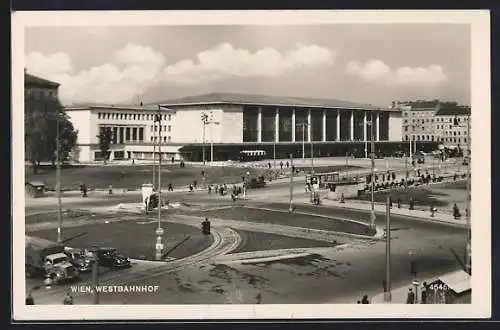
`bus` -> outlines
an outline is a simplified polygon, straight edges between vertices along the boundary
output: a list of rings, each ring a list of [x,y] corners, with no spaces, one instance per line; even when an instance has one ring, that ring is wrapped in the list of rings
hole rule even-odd
[[[240,160],[241,162],[252,161],[257,161],[265,159],[266,155],[266,151],[262,150],[242,150],[244,151],[240,151]]]

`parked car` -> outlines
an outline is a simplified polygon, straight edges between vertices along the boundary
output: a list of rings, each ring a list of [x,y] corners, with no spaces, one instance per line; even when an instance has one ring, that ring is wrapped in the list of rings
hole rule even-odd
[[[81,272],[88,272],[92,270],[93,260],[89,255],[86,255],[83,249],[69,248],[65,248],[65,253],[69,258],[71,263]]]
[[[261,188],[265,187],[266,183],[263,176],[261,176],[257,178],[252,178],[248,184],[249,188]]]
[[[116,248],[107,247],[103,248],[99,248],[97,253],[98,257],[98,262],[100,266],[110,268],[127,268],[131,266],[129,258],[117,252]]]

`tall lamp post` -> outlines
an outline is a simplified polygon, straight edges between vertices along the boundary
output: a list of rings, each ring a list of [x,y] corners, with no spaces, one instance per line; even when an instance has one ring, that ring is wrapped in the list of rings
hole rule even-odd
[[[202,123],[203,129],[203,133],[202,150],[203,170],[203,174],[202,178],[203,182],[203,186],[205,189],[206,184],[205,184],[206,164],[205,148],[206,140],[206,126],[208,123],[208,116],[207,114],[203,112],[201,116]]]
[[[370,116],[370,120],[368,124],[370,125],[371,153],[371,201],[370,224],[370,228],[373,229],[375,228],[375,224],[376,216],[374,206],[374,198],[375,170],[375,151],[374,132],[373,117],[373,113],[371,113]]]
[[[386,246],[385,255],[385,281],[386,285],[384,293],[384,302],[391,302],[392,298],[391,287],[391,225],[390,220],[391,198],[391,191],[390,186],[387,190],[386,201],[386,215],[385,242]],[[389,169],[387,162],[387,170]]]
[[[158,210],[158,215],[157,228],[155,232],[156,234],[156,245],[155,243],[156,250],[155,259],[158,260],[162,259],[163,250],[164,246],[162,237],[164,232],[163,228],[161,228],[161,185],[161,125],[161,121],[160,106],[158,106],[158,112],[155,116],[155,123],[157,122],[159,127],[158,134],[159,138],[158,147],[159,158],[158,165],[158,194],[157,192],[158,202],[157,206]]]
[[[57,124],[56,131],[56,189],[58,205],[58,216],[57,239],[57,243],[61,244],[62,240],[62,221],[61,192],[60,171],[61,173],[60,158],[60,114],[58,111],[56,114],[56,126]]]
[[[308,126],[306,127],[310,126],[309,124],[305,122],[302,122],[296,125],[302,127],[302,155],[304,166],[305,164],[305,127]],[[314,171],[314,165],[313,146],[312,135],[310,140],[311,158],[311,175]]]
[[[213,116],[213,112],[211,111],[210,110],[210,115],[208,120],[207,123],[211,125],[210,128],[210,148],[211,156],[210,161],[211,165],[213,165],[214,155],[214,148],[213,129],[213,125],[219,125],[220,123],[215,121]]]
[[[292,213],[293,211],[293,182],[294,172],[293,159],[293,155],[291,152],[289,156],[290,158],[290,166],[291,170],[290,179],[290,193],[289,208],[289,212]]]

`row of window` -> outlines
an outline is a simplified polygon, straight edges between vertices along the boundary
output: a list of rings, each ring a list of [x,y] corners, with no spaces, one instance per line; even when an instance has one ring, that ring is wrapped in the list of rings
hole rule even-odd
[[[32,89],[26,88],[25,91],[25,96],[30,97],[34,99],[39,99],[46,98],[53,99],[57,98],[57,91],[55,90],[50,90]]]
[[[162,131],[166,131],[171,132],[171,125],[165,125],[161,126],[155,125],[151,125],[150,128],[150,132],[158,132],[158,128]]]
[[[127,113],[119,113],[103,112],[99,112],[98,115],[98,119],[124,120],[154,120],[154,114],[149,114]],[[164,115],[160,115],[162,121],[166,120],[170,121],[171,119],[171,114],[162,114]]]
[[[171,136],[165,137],[166,136],[162,137],[163,142],[171,142]],[[159,137],[154,136],[156,137],[150,137],[150,142],[156,142],[161,141],[157,138]]]
[[[459,143],[463,142],[465,143],[467,142],[467,138],[461,138],[441,137],[437,137],[436,140],[438,142],[450,142]],[[423,136],[419,135],[415,136],[412,136],[412,141],[435,141],[435,137],[432,135],[433,136],[426,135],[428,136],[422,135]],[[407,135],[405,135],[405,141],[409,141],[410,137]]]

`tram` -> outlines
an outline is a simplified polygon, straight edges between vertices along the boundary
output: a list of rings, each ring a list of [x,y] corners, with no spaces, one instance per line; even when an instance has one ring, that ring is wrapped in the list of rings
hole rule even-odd
[[[241,162],[254,161],[259,161],[265,159],[266,155],[266,151],[262,150],[242,150],[244,151],[240,151],[240,160]]]

